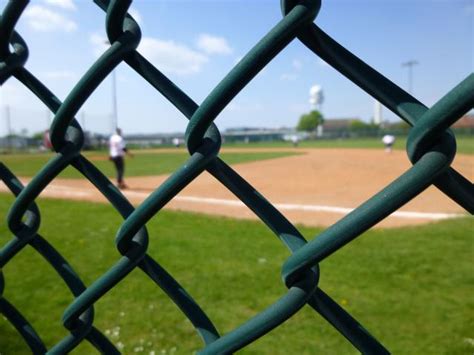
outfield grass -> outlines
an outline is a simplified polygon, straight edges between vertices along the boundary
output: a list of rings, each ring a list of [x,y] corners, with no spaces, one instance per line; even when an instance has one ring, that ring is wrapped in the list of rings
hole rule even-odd
[[[473,218],[464,218],[416,227],[370,231],[326,260],[321,265],[321,287],[348,310],[395,354],[464,354],[473,352],[474,325]],[[175,276],[202,306],[222,333],[227,332],[262,310],[285,292],[280,277],[280,267],[288,255],[286,249],[261,223],[203,216],[196,214],[163,211],[148,224],[150,239],[149,253]],[[203,346],[190,324],[167,297],[141,271],[136,270],[95,305],[95,325],[102,330],[120,334],[111,337],[114,342],[124,344],[123,353],[133,353],[136,346],[142,346],[145,354],[153,350],[158,354],[189,354]],[[119,258],[113,239],[121,219],[108,205],[52,200],[40,200],[39,205],[42,212],[41,232],[69,261],[88,286]],[[6,283],[5,295],[32,323],[49,347],[67,334],[60,323],[62,312],[72,299],[64,285],[44,260],[28,247],[3,268]],[[337,332],[309,308],[305,308],[283,325],[243,350],[241,354],[352,354],[357,353]],[[0,349],[3,354],[28,353],[27,349],[12,327],[0,317]],[[0,208],[2,220],[12,201],[10,196],[0,193]],[[0,229],[0,245],[5,245],[10,236],[3,223]],[[90,346],[84,342],[74,354],[93,354]],[[319,229],[300,228],[307,238],[312,239]]]
[[[159,152],[153,153],[136,151],[133,158],[126,158],[126,176],[148,176],[164,174],[168,174],[176,170],[189,158],[189,154],[183,150],[175,152]],[[35,175],[47,162],[54,155],[51,153],[42,153],[40,154],[22,154],[0,155],[0,161],[9,167],[17,176],[28,177]],[[233,164],[277,158],[301,153],[288,151],[289,152],[253,152],[231,153],[221,153],[220,157],[229,164]],[[115,173],[113,163],[108,160],[107,152],[86,152],[85,156],[89,158],[103,173],[109,177],[114,177]],[[68,166],[60,175],[60,177],[69,178],[79,178],[82,176],[73,168]]]
[[[379,138],[363,138],[359,139],[327,139],[321,140],[301,141],[298,147],[309,148],[356,148],[379,149],[383,149],[383,145]],[[272,142],[260,142],[244,144],[246,143],[228,143],[224,144],[224,147],[254,148],[261,147],[292,147],[292,142],[274,141]],[[457,145],[457,152],[463,154],[474,154],[474,137],[464,136],[456,137]],[[393,149],[400,150],[406,150],[406,137],[398,137]]]

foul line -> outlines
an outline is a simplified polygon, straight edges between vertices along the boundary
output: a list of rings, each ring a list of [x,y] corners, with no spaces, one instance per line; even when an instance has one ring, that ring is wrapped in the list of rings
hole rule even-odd
[[[325,212],[345,215],[353,211],[354,208],[339,207],[333,206],[306,204],[273,203],[274,206],[281,211],[296,211],[319,212]],[[176,201],[234,207],[246,207],[244,203],[239,200],[231,199],[210,198],[195,196],[175,196],[172,201]],[[393,217],[409,219],[419,219],[438,220],[461,217],[465,214],[455,213],[434,213],[422,212],[400,211],[395,211],[389,216]],[[67,186],[49,185],[45,191],[54,193],[54,189],[63,196],[86,197],[95,195],[95,191],[84,190]],[[125,190],[124,195],[128,197],[146,198],[150,195],[148,192]]]
[[[289,211],[293,210],[295,211],[328,212],[346,215],[354,210],[354,208],[350,208],[330,206],[320,205],[296,204],[274,203],[273,205],[278,209],[282,211]],[[462,214],[448,213],[429,213],[419,212],[395,211],[390,216],[395,217],[413,219],[424,219],[439,220],[464,216]],[[240,207],[245,207],[244,203],[238,200],[207,198],[191,196],[176,196],[174,200],[198,203],[204,203],[216,205],[220,205]]]

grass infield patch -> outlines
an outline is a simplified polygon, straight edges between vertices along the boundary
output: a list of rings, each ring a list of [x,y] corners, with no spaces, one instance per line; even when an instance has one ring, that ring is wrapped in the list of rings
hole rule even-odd
[[[347,309],[393,353],[406,354],[464,354],[473,352],[474,325],[473,218],[467,217],[422,226],[369,231],[321,263],[321,288]],[[204,216],[199,214],[162,211],[147,224],[150,236],[149,253],[178,280],[205,310],[221,333],[225,334],[269,305],[287,291],[280,279],[281,266],[290,253],[262,223]],[[133,353],[142,346],[144,354],[189,354],[201,348],[202,343],[187,320],[161,290],[138,269],[96,303],[94,324],[111,338],[114,343],[124,345],[122,353]],[[116,262],[120,256],[114,245],[114,236],[122,221],[117,213],[108,205],[46,199],[39,199],[42,221],[40,232],[71,264],[88,286]],[[5,297],[27,317],[49,347],[67,334],[60,322],[62,312],[72,300],[70,293],[49,265],[30,247],[26,247],[3,268],[5,279]],[[300,312],[281,326],[243,350],[241,354],[353,354],[357,352],[330,325],[308,307],[304,307]],[[11,325],[0,316],[0,353],[5,354],[30,353]],[[0,193],[0,207],[2,222],[0,229],[0,247],[12,238],[3,221],[14,197]],[[300,227],[306,239],[313,239],[320,229]],[[94,354],[90,345],[82,343],[73,354]]]

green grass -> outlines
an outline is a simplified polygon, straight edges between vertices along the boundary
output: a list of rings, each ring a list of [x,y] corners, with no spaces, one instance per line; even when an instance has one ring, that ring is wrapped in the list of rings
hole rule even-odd
[[[370,231],[321,263],[321,287],[348,310],[395,354],[465,354],[473,352],[474,325],[473,218],[465,218],[417,227]],[[202,306],[222,333],[228,332],[269,305],[286,292],[280,278],[280,267],[288,255],[286,249],[261,223],[203,216],[196,214],[163,211],[148,224],[150,235],[149,254],[170,271]],[[112,340],[125,344],[124,353],[132,353],[135,347],[143,344],[145,355],[152,350],[157,354],[189,354],[203,346],[190,324],[167,297],[141,271],[136,270],[96,304],[94,324],[103,331],[120,327],[120,334]],[[88,286],[119,259],[113,239],[121,220],[109,205],[43,199],[39,201],[42,217],[41,233],[65,256]],[[4,267],[5,295],[32,323],[49,347],[66,334],[60,323],[62,312],[72,299],[64,285],[44,260],[28,246]],[[305,308],[286,323],[243,350],[241,354],[352,354],[357,353],[337,332],[309,308]],[[0,349],[3,354],[18,354],[29,352],[12,327],[0,317]],[[9,195],[0,194],[0,211],[7,211],[13,200]],[[4,245],[11,237],[3,223],[0,229],[0,245]],[[84,343],[73,353],[78,354],[93,353],[89,344]],[[307,238],[312,239],[319,230],[312,228],[300,228]]]
[[[299,147],[308,148],[358,148],[379,149],[383,149],[383,145],[379,138],[361,138],[359,139],[332,139],[305,141],[299,142]],[[244,143],[226,143],[223,147],[255,148],[260,147],[272,147],[276,148],[287,147],[292,147],[292,142],[274,142],[259,142],[246,144]],[[474,137],[465,136],[456,137],[457,145],[457,152],[463,154],[474,154]],[[406,137],[398,137],[393,149],[400,150],[406,150]]]
[[[170,173],[178,169],[186,160],[190,155],[182,149],[176,152],[160,152],[148,153],[136,151],[133,158],[126,158],[126,176],[146,176],[164,174]],[[17,176],[28,177],[35,175],[47,162],[54,155],[51,153],[39,153],[37,154],[22,154],[0,155],[0,161],[9,167]],[[270,159],[299,154],[298,152],[289,152],[253,152],[231,153],[221,153],[220,157],[229,164],[233,164]],[[93,163],[108,177],[114,177],[115,173],[113,163],[108,160],[107,152],[87,152],[85,156],[91,158]],[[67,178],[78,178],[82,176],[73,167],[68,167],[61,173],[60,177]]]

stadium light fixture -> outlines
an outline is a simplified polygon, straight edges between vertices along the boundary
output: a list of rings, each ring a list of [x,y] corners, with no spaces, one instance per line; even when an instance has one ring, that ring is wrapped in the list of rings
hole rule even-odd
[[[409,61],[402,63],[402,67],[407,67],[408,69],[408,91],[411,95],[413,92],[413,66],[417,65],[420,63],[418,61],[414,60],[409,60]]]

